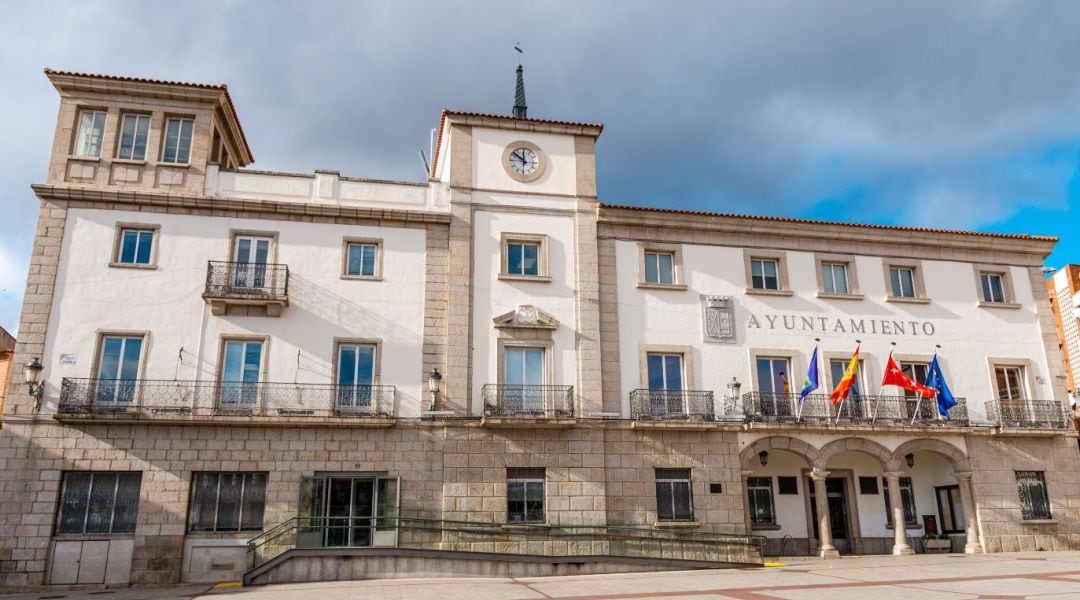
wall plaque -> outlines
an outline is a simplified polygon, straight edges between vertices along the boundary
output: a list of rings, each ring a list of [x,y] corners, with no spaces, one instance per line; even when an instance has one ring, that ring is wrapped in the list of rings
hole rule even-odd
[[[733,304],[733,298],[726,296],[701,295],[703,318],[703,341],[717,343],[736,343],[736,339]]]

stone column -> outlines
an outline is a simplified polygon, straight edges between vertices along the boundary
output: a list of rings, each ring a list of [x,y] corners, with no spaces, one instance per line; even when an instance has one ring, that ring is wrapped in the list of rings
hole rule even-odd
[[[972,491],[971,482],[972,472],[955,472],[954,476],[958,482],[965,521],[966,539],[964,551],[967,554],[983,553],[978,526],[975,504]]]
[[[814,482],[815,496],[819,533],[819,556],[823,558],[839,557],[839,553],[833,544],[830,515],[829,511],[826,486],[826,479],[829,473],[815,468],[810,474]]]
[[[752,535],[752,524],[748,494],[748,477],[752,475],[754,471],[748,470],[741,470],[742,494],[742,501],[744,512],[744,519],[745,535]]]
[[[889,497],[891,507],[894,532],[894,544],[892,552],[895,555],[911,555],[915,552],[907,542],[906,527],[900,483],[901,472],[884,472],[887,481]]]

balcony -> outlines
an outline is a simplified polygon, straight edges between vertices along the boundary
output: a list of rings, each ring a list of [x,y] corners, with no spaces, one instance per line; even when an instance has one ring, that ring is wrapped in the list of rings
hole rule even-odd
[[[234,307],[256,307],[267,316],[274,317],[280,316],[282,309],[288,305],[288,287],[289,275],[288,266],[283,264],[267,264],[209,261],[207,270],[206,285],[203,297],[210,305],[213,315],[225,315]]]
[[[1061,403],[1055,400],[1011,399],[992,399],[985,403],[987,417],[991,424],[1004,428],[1043,429],[1066,429],[1072,426],[1073,420],[1072,412]]]
[[[227,383],[167,380],[110,380],[63,378],[57,414],[66,417],[94,415],[108,415],[114,418],[178,418],[231,416],[273,421],[282,418],[392,419],[394,412],[395,386],[369,385],[344,386],[320,384],[264,383]]]
[[[714,400],[712,391],[696,390],[660,390],[638,389],[631,392],[630,397],[631,418],[641,421],[651,420],[662,421],[714,421]]]
[[[574,414],[574,393],[573,386],[550,385],[529,385],[487,384],[482,387],[482,395],[484,402],[484,417],[495,417],[541,419],[573,418]]]
[[[872,395],[852,396],[840,406],[832,403],[829,396],[824,394],[810,394],[799,406],[799,393],[777,393],[753,392],[742,395],[742,410],[747,421],[771,423],[819,423],[935,427],[964,427],[970,425],[965,398],[956,398],[957,404],[950,409],[948,420],[939,414],[936,400],[925,398],[920,402],[915,397]]]

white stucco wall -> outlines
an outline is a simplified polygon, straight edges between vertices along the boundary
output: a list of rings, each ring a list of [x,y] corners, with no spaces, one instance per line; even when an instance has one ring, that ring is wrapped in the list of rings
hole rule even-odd
[[[484,384],[499,383],[497,342],[500,332],[492,326],[494,318],[513,310],[519,305],[532,305],[559,321],[560,325],[552,334],[554,353],[548,359],[553,361],[553,385],[576,385],[577,366],[575,344],[576,313],[575,292],[575,251],[574,222],[571,216],[517,212],[495,212],[479,210],[474,213],[474,344],[473,409],[478,415],[482,405],[481,389]],[[501,241],[503,233],[547,235],[550,282],[508,281],[498,279],[501,268]]]
[[[628,411],[628,392],[640,386],[637,356],[640,344],[693,345],[694,389],[714,390],[718,401],[726,392],[725,385],[735,376],[742,384],[742,392],[754,391],[751,349],[791,350],[796,354],[790,377],[792,391],[800,389],[816,338],[821,337],[820,351],[849,355],[861,338],[867,393],[877,393],[892,341],[897,354],[932,356],[938,344],[943,371],[954,395],[967,398],[973,419],[984,418],[983,399],[995,397],[989,357],[1031,360],[1035,368],[1028,378],[1036,382],[1028,397],[1040,399],[1053,398],[1046,359],[1029,278],[1023,268],[1011,267],[1011,280],[1021,309],[996,309],[977,307],[979,291],[972,266],[967,263],[925,260],[921,263],[930,304],[887,303],[883,258],[870,256],[854,257],[862,300],[819,299],[814,254],[809,252],[786,252],[792,297],[747,295],[743,248],[690,245],[682,245],[686,291],[638,289],[638,253],[636,241],[616,241],[618,304],[622,397]],[[731,296],[734,300],[737,344],[703,343],[701,294]],[[870,320],[920,322],[904,335],[872,333]],[[837,318],[848,324],[853,319],[866,321],[864,333],[834,331]],[[827,318],[828,330],[802,328],[802,317]],[[822,384],[819,393],[831,391],[825,356],[821,356]],[[931,323],[934,335],[926,335],[923,322]],[[760,327],[748,327],[753,314]],[[782,316],[790,316],[792,328],[787,328]]]
[[[83,209],[70,209],[68,215],[43,361],[48,385],[46,410],[55,408],[61,377],[89,377],[94,363],[95,342],[99,331],[132,330],[148,332],[142,378],[214,381],[216,375],[220,337],[229,334],[259,334],[271,337],[264,354],[266,382],[331,383],[334,338],[368,338],[382,340],[380,384],[397,386],[398,415],[419,416],[422,399],[422,353],[425,268],[425,230],[417,229],[339,225]],[[278,232],[277,262],[290,266],[289,303],[280,317],[213,316],[201,296],[204,290],[208,260],[230,260],[230,229]],[[145,270],[109,267],[117,222],[160,225],[157,270]],[[383,242],[383,281],[341,280],[343,237],[381,238]],[[60,365],[61,354],[74,355],[75,365]]]
[[[576,194],[576,180],[574,140],[572,136],[478,128],[473,128],[473,186],[480,189],[501,190],[526,193],[563,194],[571,195]],[[503,166],[502,155],[508,145],[519,140],[525,140],[537,145],[548,159],[544,174],[534,181],[526,183],[518,182],[507,174]]]

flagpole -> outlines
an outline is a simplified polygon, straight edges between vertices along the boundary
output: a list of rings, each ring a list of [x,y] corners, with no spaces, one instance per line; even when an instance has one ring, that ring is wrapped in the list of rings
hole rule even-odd
[[[921,406],[923,395],[921,391],[916,391],[917,403],[911,419],[911,425],[913,426],[917,417],[918,417]]]

